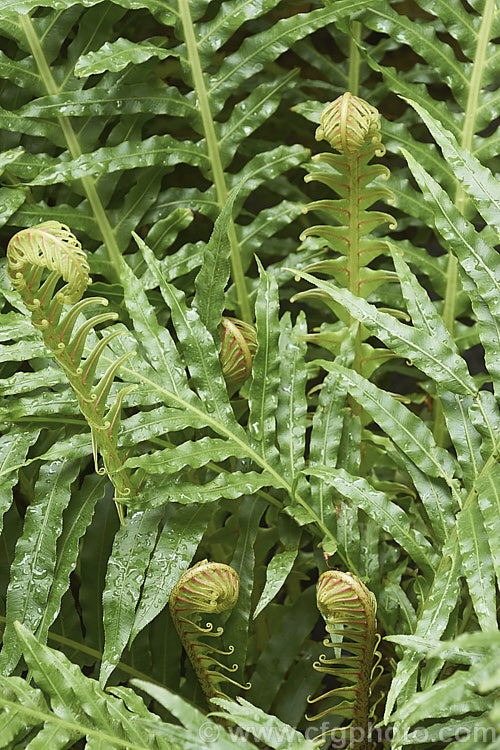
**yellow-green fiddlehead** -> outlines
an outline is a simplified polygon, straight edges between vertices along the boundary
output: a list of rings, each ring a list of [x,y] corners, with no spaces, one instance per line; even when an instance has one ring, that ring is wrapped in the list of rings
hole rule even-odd
[[[85,320],[82,315],[90,305],[108,305],[107,300],[102,298],[81,299],[90,282],[88,261],[80,243],[67,227],[54,220],[18,232],[10,241],[7,249],[8,275],[12,285],[19,293],[30,312],[33,326],[41,331],[46,345],[65,372],[78,401],[79,407],[91,429],[96,465],[98,452],[104,463],[104,468],[98,469],[99,473],[107,473],[115,488],[115,498],[118,502],[134,495],[138,488],[138,479],[123,467],[124,459],[117,450],[117,439],[122,401],[131,388],[122,388],[110,408],[106,409],[106,401],[118,368],[131,353],[127,353],[113,362],[95,385],[94,380],[101,355],[111,339],[120,334],[116,331],[100,339],[87,356],[83,356],[87,338],[96,325],[118,318],[115,313],[104,313]],[[72,306],[65,312],[66,305]]]
[[[218,649],[201,638],[222,636],[224,630],[220,627],[214,629],[212,622],[202,624],[202,614],[215,614],[230,610],[235,606],[239,593],[239,577],[235,570],[227,565],[204,560],[186,571],[181,577],[171,593],[169,604],[170,612],[177,631],[199,681],[208,702],[217,697],[227,697],[220,689],[221,682],[229,682],[245,689],[251,686],[242,686],[230,678],[228,673],[237,671],[238,665],[226,666],[217,659],[215,655],[227,656],[234,652],[234,647],[230,645],[227,650]]]
[[[316,670],[331,675],[341,684],[317,697],[307,700],[312,704],[321,703],[321,711],[307,719],[315,722],[329,714],[338,714],[350,720],[349,726],[333,730],[349,738],[349,747],[364,750],[369,747],[369,736],[370,694],[373,681],[375,650],[379,640],[376,630],[376,601],[373,595],[359,579],[350,573],[328,570],[320,576],[317,592],[317,606],[326,623],[329,638],[324,641],[325,646],[338,652],[331,659],[323,654],[313,666]],[[333,702],[325,705],[330,698]]]

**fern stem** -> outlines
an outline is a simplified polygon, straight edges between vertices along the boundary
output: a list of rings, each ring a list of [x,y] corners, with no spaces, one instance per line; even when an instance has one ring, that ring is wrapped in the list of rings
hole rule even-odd
[[[464,116],[461,140],[461,146],[467,150],[471,150],[475,132],[476,118],[486,55],[491,36],[496,4],[495,0],[486,0],[478,36],[478,41],[473,62],[466,108]],[[448,257],[447,277],[444,301],[443,321],[453,337],[455,317],[455,312],[459,281],[458,276],[458,260],[450,250]],[[433,433],[438,446],[442,446],[446,430],[443,412],[440,402],[436,400],[434,424]],[[457,180],[454,203],[461,213],[465,214],[468,198],[466,193]]]
[[[81,177],[81,182],[99,228],[117,279],[120,279],[120,266],[121,254],[111,225],[108,219],[92,176]],[[25,35],[34,58],[42,81],[49,95],[59,94],[60,91],[52,75],[41,45],[28,13],[19,15],[20,25]],[[66,141],[69,152],[73,160],[79,158],[82,154],[78,140],[68,117],[62,116],[57,118]]]
[[[475,132],[476,118],[486,55],[492,32],[496,6],[496,0],[486,0],[478,36],[478,40],[470,80],[469,90],[462,132],[461,144],[464,149],[470,150]],[[467,196],[462,187],[458,185],[456,194],[455,205],[463,213],[467,200]]]
[[[358,21],[353,21],[352,23],[351,36],[349,48],[349,65],[347,90],[352,94],[357,96],[359,92],[359,83],[361,59],[358,44],[361,39],[362,24]]]
[[[183,28],[186,47],[192,71],[194,87],[198,98],[199,108],[203,124],[208,154],[212,169],[212,176],[216,191],[219,208],[222,209],[226,201],[228,192],[225,179],[208,95],[204,79],[188,0],[179,0],[179,9]],[[245,322],[249,323],[253,320],[241,259],[240,248],[234,224],[232,221],[228,232],[230,241],[231,255],[232,280],[236,287],[239,317]]]

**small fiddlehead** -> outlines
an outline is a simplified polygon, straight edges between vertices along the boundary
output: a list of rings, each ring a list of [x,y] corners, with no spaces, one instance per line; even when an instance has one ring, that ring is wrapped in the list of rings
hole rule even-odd
[[[364,750],[368,747],[368,721],[370,713],[370,693],[374,682],[373,678],[380,656],[373,667],[375,650],[379,640],[376,630],[376,601],[373,595],[359,579],[350,573],[328,570],[320,576],[317,592],[317,606],[326,623],[329,638],[324,641],[324,646],[339,651],[332,659],[323,654],[313,666],[316,670],[333,676],[342,684],[315,698],[309,698],[308,703],[317,704],[331,698],[334,702],[313,716],[305,717],[310,721],[315,721],[327,715],[336,713],[350,720],[349,726],[330,731],[351,735],[349,747]]]
[[[131,353],[127,353],[113,362],[94,386],[94,379],[100,358],[108,342],[120,333],[115,331],[99,340],[87,357],[83,356],[88,336],[97,324],[117,319],[116,313],[102,313],[82,322],[80,315],[92,304],[108,305],[107,300],[102,298],[81,299],[90,282],[88,261],[80,243],[67,227],[53,220],[18,232],[10,241],[7,249],[8,275],[12,285],[19,293],[30,312],[33,326],[41,331],[45,343],[65,372],[78,401],[80,409],[91,429],[97,472],[108,474],[115,488],[115,499],[119,501],[134,495],[139,487],[136,477],[123,467],[124,459],[116,449],[122,399],[134,387],[122,388],[111,407],[107,410],[106,401],[118,368]],[[102,456],[105,468],[97,469],[97,452]],[[64,312],[65,305],[71,305],[68,311]],[[117,504],[120,516],[122,508]],[[61,279],[65,283],[60,289]]]
[[[253,361],[257,348],[256,328],[252,325],[233,318],[223,317],[221,322],[222,338],[220,354],[220,359],[222,370],[227,386],[231,390],[237,390],[251,375]]]
[[[235,647],[229,646],[227,650],[219,649],[202,639],[222,636],[223,632],[222,626],[215,628],[211,622],[202,624],[202,614],[215,614],[230,610],[235,606],[239,593],[239,577],[235,570],[227,565],[204,560],[187,570],[181,577],[172,591],[169,602],[169,607],[173,621],[184,648],[189,658],[208,702],[217,697],[227,697],[220,689],[221,682],[229,682],[243,689],[248,689],[250,685],[243,686],[230,678],[229,674],[237,671],[239,665],[226,666],[215,657],[232,655]]]

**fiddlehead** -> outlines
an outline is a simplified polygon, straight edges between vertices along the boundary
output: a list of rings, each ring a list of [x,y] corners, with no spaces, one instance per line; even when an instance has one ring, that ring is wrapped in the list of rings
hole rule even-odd
[[[334,676],[342,684],[315,698],[308,699],[308,703],[315,704],[331,698],[335,702],[314,715],[306,717],[309,721],[315,721],[329,714],[336,713],[350,720],[348,727],[331,730],[332,732],[351,733],[349,747],[364,750],[368,747],[368,725],[370,692],[374,682],[372,678],[381,655],[373,667],[375,650],[379,640],[376,630],[376,601],[373,595],[360,580],[350,573],[328,570],[320,576],[317,592],[317,606],[326,623],[326,628],[330,637],[323,642],[326,647],[338,650],[338,655],[332,658],[322,655],[313,666],[316,670]]]
[[[233,318],[224,317],[221,322],[222,336],[220,359],[223,375],[229,389],[234,390],[238,388],[247,380],[251,373],[253,361],[257,348],[256,328],[252,325]]]
[[[110,409],[106,409],[106,401],[118,368],[131,353],[127,353],[113,362],[94,386],[94,379],[101,355],[109,341],[120,333],[115,331],[99,340],[87,357],[83,356],[88,336],[97,324],[116,319],[116,313],[102,313],[82,322],[80,315],[92,304],[108,305],[107,300],[99,298],[81,299],[90,281],[86,255],[77,239],[65,225],[51,221],[18,232],[10,241],[7,249],[8,275],[12,285],[20,294],[26,306],[31,312],[33,326],[41,331],[46,345],[64,370],[77,399],[81,412],[91,428],[96,468],[99,472],[108,474],[115,488],[115,499],[119,501],[137,493],[138,481],[123,466],[124,459],[119,454],[116,446],[122,401],[132,387],[121,389]],[[103,457],[104,469],[97,469],[97,452]],[[73,306],[63,314],[65,305]],[[59,288],[61,280],[66,283]]]
[[[247,690],[251,685],[242,686],[229,677],[229,673],[237,671],[238,665],[226,666],[217,659],[215,655],[227,656],[234,652],[234,646],[229,646],[228,650],[218,649],[201,638],[222,636],[224,630],[220,627],[215,629],[211,622],[201,624],[201,613],[214,614],[232,609],[236,604],[239,593],[239,576],[229,565],[204,560],[186,571],[181,577],[172,591],[169,603],[170,612],[177,631],[199,681],[208,702],[218,696],[227,697],[220,689],[221,682],[228,682]]]

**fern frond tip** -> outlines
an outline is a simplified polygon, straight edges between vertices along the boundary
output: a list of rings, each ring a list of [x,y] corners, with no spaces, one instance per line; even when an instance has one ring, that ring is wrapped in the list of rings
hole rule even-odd
[[[377,156],[382,156],[385,150],[381,143],[380,128],[380,117],[377,109],[364,100],[353,95],[349,92],[346,92],[325,107],[320,118],[320,126],[316,129],[315,137],[317,141],[326,140],[336,150],[343,154],[351,155],[359,151],[368,139],[377,145]]]
[[[56,221],[49,221],[21,230],[12,237],[7,247],[8,275],[13,286],[22,294],[25,289],[30,288],[40,281],[43,267],[61,276],[67,285],[57,293],[57,299],[66,304],[73,304],[80,300],[90,282],[89,273],[90,269],[86,254],[78,240],[68,227]],[[30,265],[34,267],[32,271],[27,270]]]

